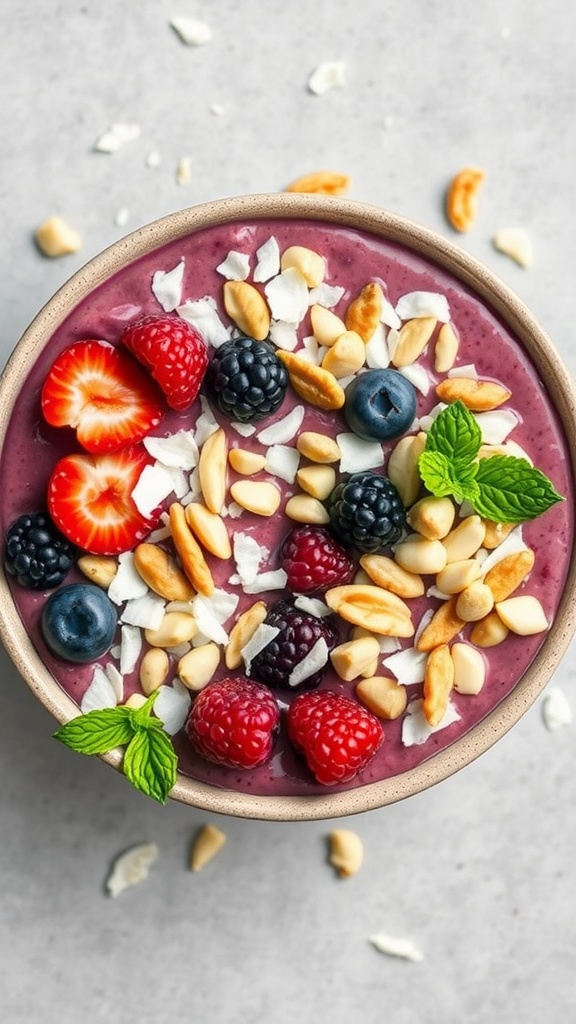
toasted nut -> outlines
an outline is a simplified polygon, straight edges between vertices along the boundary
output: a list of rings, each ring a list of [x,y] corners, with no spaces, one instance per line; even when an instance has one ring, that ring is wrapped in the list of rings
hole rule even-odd
[[[360,868],[363,862],[364,852],[362,840],[356,832],[346,829],[335,829],[330,834],[330,864],[335,867],[339,875],[344,878],[354,875]]]
[[[442,539],[448,534],[453,525],[455,514],[455,506],[449,497],[436,497],[428,495],[417,502],[410,508],[407,518],[410,527],[430,540]]]
[[[330,520],[330,516],[325,506],[322,502],[308,494],[297,494],[287,500],[284,510],[287,517],[297,522],[318,525],[326,525]]]
[[[423,712],[429,724],[433,727],[439,724],[442,720],[448,707],[449,697],[454,685],[454,667],[448,644],[442,644],[431,651],[427,659],[425,670]]]
[[[225,560],[231,558],[232,550],[226,526],[220,515],[211,511],[199,503],[191,502],[186,507],[185,512],[186,520],[196,537],[205,549],[217,558]]]
[[[438,373],[445,373],[453,367],[458,353],[459,341],[454,329],[450,323],[443,323],[439,330],[434,350],[435,360],[435,371]]]
[[[134,551],[134,564],[139,574],[152,591],[169,601],[189,601],[194,595],[194,589],[184,573],[166,551],[158,545],[146,542],[138,545]]]
[[[215,589],[212,575],[204,557],[202,550],[189,528],[187,523],[183,506],[176,501],[169,507],[169,518],[173,542],[182,564],[185,573],[195,589],[206,596],[211,596]]]
[[[226,435],[223,428],[219,428],[208,437],[201,448],[198,466],[200,484],[205,504],[210,511],[220,514],[226,497],[227,445]]]
[[[364,364],[366,359],[366,348],[362,339],[355,331],[345,331],[329,349],[322,362],[322,367],[332,373],[337,379],[349,376],[358,372]]]
[[[449,377],[436,386],[436,394],[443,402],[452,403],[459,400],[470,410],[474,412],[489,411],[496,409],[511,397],[512,392],[501,385],[492,381],[482,381],[469,378]]]
[[[195,839],[192,848],[190,858],[190,869],[195,872],[199,871],[217,855],[224,845],[226,841],[226,834],[216,826],[211,824],[206,824],[201,829]]]
[[[361,638],[351,640],[339,645],[330,652],[330,659],[335,670],[340,678],[348,682],[358,677],[380,655],[380,645],[375,636],[366,636]]]
[[[345,393],[338,383],[333,375],[323,368],[309,362],[300,355],[295,353],[282,350],[277,350],[277,356],[287,368],[291,384],[294,390],[303,400],[316,407],[325,410],[335,410],[343,407],[345,400]]]
[[[494,598],[492,592],[488,586],[480,580],[476,580],[467,587],[457,596],[456,609],[457,616],[467,622],[476,622],[483,618],[491,611],[494,606]]]
[[[258,341],[265,340],[269,334],[271,321],[270,313],[265,300],[259,291],[252,285],[245,281],[230,280],[225,282],[223,290],[224,304],[227,313],[242,332]]]
[[[351,183],[351,178],[346,174],[332,171],[320,170],[300,177],[286,187],[285,191],[290,192],[308,193],[334,195],[340,195],[349,190]]]
[[[303,456],[316,463],[323,464],[328,464],[340,461],[341,454],[339,447],[336,441],[327,435],[311,431],[304,431],[298,438],[296,444],[297,449]]]
[[[433,334],[437,323],[436,317],[420,317],[406,321],[401,328],[392,359],[393,366],[404,367],[413,364],[422,354]]]
[[[315,251],[305,247],[295,245],[289,247],[282,253],[280,266],[282,271],[291,268],[298,270],[309,288],[315,288],[323,281],[326,266],[324,257]]]
[[[406,687],[398,683],[392,678],[384,676],[373,675],[358,682],[355,688],[355,693],[362,704],[378,717],[388,720],[395,720],[403,714],[407,705],[407,692]]]
[[[416,501],[421,485],[421,480],[418,467],[418,460],[426,445],[426,435],[424,431],[416,435],[408,435],[400,439],[390,454],[387,466],[387,475],[398,491],[405,507],[409,507]]]
[[[230,631],[228,644],[225,651],[225,664],[228,669],[234,669],[242,665],[242,656],[241,652],[266,617],[267,609],[265,602],[257,601],[241,614]]]
[[[248,476],[262,471],[266,465],[266,457],[262,454],[238,448],[231,448],[228,454],[228,459],[231,466],[237,473]]]
[[[409,607],[396,595],[373,585],[358,585],[352,584],[333,588],[325,593],[325,600],[329,607],[345,620],[355,625],[362,625],[376,634],[403,637],[409,637],[415,634]]]
[[[466,623],[456,615],[456,608],[457,594],[455,596],[444,602],[439,606],[431,620],[419,636],[415,646],[418,651],[431,651],[436,647],[450,642],[460,631]]]
[[[216,643],[209,642],[189,651],[178,660],[177,672],[180,679],[187,688],[195,692],[204,688],[211,680],[220,662],[220,649]]]
[[[485,535],[482,546],[489,550],[492,550],[498,547],[514,528],[516,524],[512,523],[501,524],[490,520],[482,520],[485,527]]]
[[[144,629],[145,639],[150,646],[162,648],[171,648],[190,641],[197,634],[197,624],[193,615],[179,611],[167,611],[164,616],[161,625],[156,630]]]
[[[168,675],[169,669],[169,657],[164,649],[157,647],[153,647],[146,651],[141,661],[139,672],[140,684],[144,694],[148,696],[164,683]]]
[[[458,526],[451,531],[442,541],[447,553],[447,562],[461,561],[471,558],[478,550],[484,541],[485,533],[485,527],[479,516],[472,515],[463,519]]]
[[[82,572],[90,581],[104,589],[108,589],[117,572],[118,567],[115,559],[107,556],[89,555],[83,555],[78,560],[76,564]]]
[[[331,493],[334,488],[336,481],[336,475],[335,471],[330,465],[318,465],[307,466],[297,471],[296,480],[302,490],[309,494],[320,501],[325,500]]]
[[[414,535],[407,540],[396,545],[394,552],[395,559],[400,566],[409,572],[421,575],[434,574],[441,571],[446,564],[446,551],[440,540],[429,540],[425,537],[418,535]]]
[[[234,483],[229,490],[234,501],[243,508],[255,514],[268,517],[274,515],[280,505],[281,495],[280,491],[273,483],[266,481],[241,480]]]
[[[122,706],[129,708],[133,710],[137,710],[142,707],[143,707],[147,699],[145,695],[137,692],[134,692],[125,700]]]
[[[512,632],[521,636],[533,635],[545,631],[548,627],[548,622],[540,601],[532,595],[524,595],[512,598],[496,603],[495,608],[504,625]]]
[[[313,304],[310,308],[310,316],[312,332],[319,344],[326,347],[331,347],[346,330],[346,326],[342,320],[332,311],[318,304]]]
[[[403,599],[421,597],[425,590],[423,579],[418,575],[405,569],[391,558],[383,555],[373,554],[363,554],[360,559],[360,564],[367,574],[371,582],[392,592]]]
[[[362,288],[359,294],[349,305],[345,315],[346,330],[355,332],[366,343],[371,339],[379,324],[382,312],[383,296],[381,286],[372,280]]]
[[[474,695],[478,694],[483,687],[486,676],[486,665],[481,653],[469,644],[461,642],[453,643],[450,651],[454,668],[454,688],[458,693]]]
[[[471,584],[480,578],[482,570],[479,562],[475,559],[469,559],[460,561],[449,563],[438,574],[436,580],[436,584],[440,591],[448,595],[457,594],[464,590]]]
[[[499,645],[506,639],[510,632],[507,626],[504,625],[496,610],[492,610],[485,618],[480,620],[473,625],[470,634],[470,641],[477,647],[485,648]]]
[[[458,231],[465,232],[471,228],[476,218],[478,202],[478,194],[485,177],[485,172],[479,168],[471,167],[465,167],[455,175],[451,182],[447,193],[446,204],[446,212],[449,223]]]
[[[78,251],[82,245],[82,239],[79,233],[73,229],[59,216],[52,216],[40,225],[35,232],[35,239],[38,246],[44,255],[51,257],[57,257]]]
[[[535,560],[534,551],[527,549],[507,555],[487,573],[484,579],[485,584],[490,588],[495,602],[500,602],[509,597],[526,578],[532,570]]]

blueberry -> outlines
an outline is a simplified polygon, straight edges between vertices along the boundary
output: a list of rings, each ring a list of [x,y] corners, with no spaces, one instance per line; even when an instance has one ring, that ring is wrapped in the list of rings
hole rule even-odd
[[[44,608],[41,625],[45,641],[53,653],[64,660],[80,663],[88,663],[98,658],[110,648],[115,635],[117,624],[117,613],[115,607],[105,593],[93,584],[72,584],[62,587],[51,595]]]
[[[409,429],[415,417],[417,405],[416,391],[410,381],[399,372],[388,369],[373,369],[360,374],[347,387],[344,411],[347,422],[351,430],[361,438],[371,441],[385,441],[397,438]]]

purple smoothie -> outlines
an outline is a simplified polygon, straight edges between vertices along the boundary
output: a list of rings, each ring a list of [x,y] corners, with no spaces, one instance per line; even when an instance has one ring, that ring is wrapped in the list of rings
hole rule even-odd
[[[410,251],[366,233],[322,223],[278,220],[226,225],[204,230],[167,245],[127,266],[83,300],[57,330],[29,374],[12,416],[1,458],[2,488],[1,507],[3,533],[18,515],[43,507],[47,481],[58,457],[79,450],[72,431],[51,429],[42,421],[39,400],[41,386],[55,357],[75,340],[98,337],[116,343],[125,324],[144,314],[162,312],[150,288],[155,270],[168,271],[185,259],[182,300],[213,296],[224,324],[230,324],[222,305],[223,278],[215,270],[231,249],[252,255],[271,236],[277,239],[281,251],[291,245],[307,246],[327,258],[326,282],[346,288],[334,312],[342,317],[349,303],[369,280],[379,281],[393,306],[403,294],[413,291],[441,292],[447,299],[461,343],[455,367],[474,362],[479,377],[499,380],[513,393],[506,406],[517,414],[519,423],[510,436],[529,454],[535,465],[548,475],[559,493],[571,498],[573,490],[564,431],[524,348],[492,311],[475,294],[447,272]],[[372,783],[407,771],[446,747],[479,723],[514,687],[536,655],[547,634],[524,637],[510,635],[501,646],[481,651],[487,663],[487,680],[477,696],[452,694],[461,720],[435,733],[421,746],[404,747],[401,741],[401,721],[384,722],[385,742],[365,772],[341,789]],[[202,782],[256,794],[287,795],[326,793],[326,788],[315,784],[300,758],[293,751],[282,730],[270,764],[245,773],[213,766],[195,756],[183,732],[174,737],[180,771]],[[524,590],[538,598],[550,623],[559,606],[573,543],[572,501],[567,499],[522,528],[525,542],[536,554],[536,563]],[[12,586],[14,601],[39,654],[66,693],[79,704],[94,668],[57,661],[48,651],[39,632],[39,620],[46,596]],[[277,567],[280,543],[293,524],[281,515],[269,520],[246,513],[239,519],[226,519],[229,530],[253,533],[271,554],[260,570]],[[322,413],[307,405],[301,430],[316,430],[333,435],[349,430],[341,413]],[[200,412],[199,403],[185,413],[169,413],[154,434],[163,437],[194,424]],[[216,413],[233,446],[261,452],[263,448],[254,437],[242,438]],[[207,556],[217,586],[231,589],[227,581],[236,568]],[[269,605],[285,595],[280,591],[250,597],[235,587],[240,599],[235,616],[260,597]],[[257,424],[258,430],[283,417],[300,401],[290,389],[284,403],[270,419]],[[321,686],[350,694],[354,690],[328,669]],[[439,605],[433,598],[410,602],[416,626],[425,610]],[[418,417],[425,415],[437,402],[433,387],[425,398],[418,392]],[[125,695],[139,689],[137,670],[125,682]],[[435,378],[432,352],[418,360]],[[308,315],[298,329],[299,340],[311,333]],[[421,695],[421,685],[408,687],[409,701]],[[285,498],[299,489],[280,482]],[[240,478],[230,469],[229,484]],[[257,478],[279,481],[263,472]],[[283,692],[278,695],[282,702],[291,698]],[[457,639],[467,639],[469,627]],[[222,668],[216,678],[230,673]],[[341,639],[348,639],[345,625]]]

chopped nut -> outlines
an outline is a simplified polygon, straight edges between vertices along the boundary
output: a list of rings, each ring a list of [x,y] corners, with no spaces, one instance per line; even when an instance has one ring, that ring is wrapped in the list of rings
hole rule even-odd
[[[364,670],[379,656],[380,651],[379,642],[375,636],[366,636],[358,639],[351,640],[339,645],[330,652],[330,659],[335,670],[339,677],[347,682],[351,681],[361,675]]]
[[[430,540],[435,540],[444,538],[452,528],[456,511],[453,503],[449,497],[436,497],[429,495],[417,502],[410,508],[407,519],[411,528]]]
[[[334,313],[330,310],[318,304],[313,304],[310,309],[310,316],[312,331],[314,336],[320,345],[327,347],[331,347],[346,330],[346,326],[342,320]]]
[[[166,649],[188,642],[197,634],[197,625],[194,617],[186,612],[169,611],[164,614],[162,622],[158,629],[145,629],[145,639],[150,646]]]
[[[373,675],[358,682],[355,688],[355,693],[362,704],[378,717],[388,720],[395,720],[403,714],[407,706],[407,692],[406,687],[400,684],[393,678],[380,675]]]
[[[327,435],[310,431],[304,431],[297,439],[297,449],[303,456],[316,463],[323,464],[327,464],[338,462],[341,456],[340,450],[336,441]]]
[[[325,506],[317,499],[308,494],[297,494],[287,500],[284,511],[287,517],[297,522],[309,524],[324,525],[330,521],[330,516]]]
[[[322,362],[322,367],[332,373],[337,379],[346,377],[357,373],[364,364],[366,359],[366,348],[362,339],[356,332],[348,330],[343,333],[328,350]]]
[[[378,283],[371,281],[364,286],[359,294],[350,304],[345,315],[346,329],[359,335],[365,344],[369,342],[379,325],[382,312],[383,296],[381,287]]]
[[[478,550],[483,542],[485,534],[485,527],[479,516],[473,514],[463,519],[458,526],[451,531],[441,542],[445,548],[447,556],[447,562],[462,561],[472,557]]]
[[[144,694],[148,697],[161,685],[165,682],[169,671],[169,659],[165,650],[158,647],[153,647],[146,651],[141,661],[139,673],[140,684]]]
[[[486,675],[486,664],[480,652],[469,644],[461,642],[453,643],[450,651],[454,668],[454,688],[458,693],[474,695],[478,694],[483,687]]]
[[[446,212],[449,222],[457,231],[464,232],[468,231],[476,221],[479,191],[485,177],[485,172],[479,168],[471,167],[465,167],[455,175],[451,182],[447,193],[446,204]]]
[[[423,711],[426,718],[430,725],[434,727],[440,723],[446,712],[448,705],[449,697],[454,685],[454,666],[448,645],[442,644],[431,651],[427,659],[425,673]]]
[[[174,545],[179,556],[185,573],[195,589],[206,596],[211,596],[215,589],[212,575],[204,557],[202,550],[192,533],[187,523],[183,506],[176,501],[169,507],[169,516],[171,532]]]
[[[255,474],[263,470],[266,465],[266,457],[262,454],[238,448],[231,448],[228,454],[228,459],[231,466],[237,473],[248,476]]]
[[[94,583],[104,589],[108,589],[117,572],[118,568],[116,560],[112,557],[86,554],[80,557],[76,564],[83,574]]]
[[[448,595],[457,594],[464,590],[479,578],[482,571],[480,563],[475,559],[468,559],[449,563],[437,574],[436,585],[440,591]]]
[[[303,400],[316,407],[325,410],[333,410],[342,408],[345,401],[345,393],[336,380],[333,374],[324,369],[309,362],[300,355],[290,352],[279,350],[276,355],[286,367],[294,390]]]
[[[221,513],[226,498],[227,444],[226,435],[223,428],[219,428],[206,439],[202,446],[198,464],[198,469],[201,489],[205,504],[210,511],[217,514]]]
[[[194,590],[186,576],[166,551],[158,545],[146,542],[138,545],[134,551],[134,564],[139,574],[150,589],[155,593],[169,601],[189,601],[194,595]]]
[[[490,520],[482,520],[486,531],[482,544],[487,550],[492,550],[498,547],[514,528],[515,524],[511,523],[502,524],[494,522]]]
[[[269,309],[263,296],[254,286],[245,281],[226,281],[223,288],[224,304],[227,313],[242,332],[258,341],[264,341],[269,334],[271,321]]]
[[[500,602],[509,597],[526,578],[532,570],[535,560],[534,552],[528,549],[509,554],[502,559],[486,574],[484,581],[491,591],[495,602]]]
[[[222,848],[226,841],[226,834],[216,826],[212,824],[206,824],[201,829],[195,839],[192,847],[190,859],[190,869],[195,872],[200,870],[215,857]]]
[[[481,620],[491,611],[494,606],[494,598],[492,592],[488,586],[480,580],[476,580],[458,594],[456,605],[456,615],[466,622],[475,622]]]
[[[445,373],[453,367],[458,353],[459,341],[454,329],[450,323],[443,323],[439,330],[434,350],[435,356],[435,371],[438,373]]]
[[[240,615],[229,634],[229,641],[225,653],[225,664],[228,669],[238,668],[242,663],[242,651],[266,617],[267,613],[266,604],[262,601],[257,601]]]
[[[285,191],[290,192],[323,194],[330,195],[340,195],[349,190],[352,181],[348,175],[343,173],[323,170],[309,173],[309,174],[299,177],[286,187]]]
[[[417,650],[423,652],[430,651],[441,645],[449,643],[460,631],[466,623],[456,615],[456,608],[457,594],[455,596],[444,602],[438,607],[431,620],[421,633],[415,645]]]
[[[304,467],[296,472],[296,480],[300,487],[314,498],[320,501],[324,501],[331,493],[334,488],[336,481],[336,474],[334,469],[328,465],[318,464]]]
[[[420,575],[407,570],[391,558],[383,555],[373,554],[363,554],[360,559],[360,564],[367,574],[370,580],[378,586],[390,591],[402,598],[414,598],[422,596],[425,590],[424,583]]]
[[[299,271],[309,288],[317,287],[323,281],[325,272],[325,259],[317,252],[302,246],[291,246],[282,253],[281,260],[281,270],[283,271],[289,268],[293,268]]]
[[[362,841],[356,832],[346,829],[335,829],[330,834],[330,862],[336,869],[340,877],[347,878],[357,873],[363,863],[364,853]]]
[[[398,491],[405,507],[409,507],[416,501],[421,485],[421,481],[418,466],[418,460],[426,445],[426,435],[423,431],[415,435],[408,435],[400,439],[390,454],[387,469],[387,475]]]
[[[234,483],[229,490],[234,501],[243,508],[255,514],[267,517],[274,515],[280,505],[281,497],[281,492],[273,483],[266,481],[241,480]]]
[[[515,596],[495,604],[495,608],[504,625],[515,634],[522,636],[534,635],[544,631],[548,628],[548,622],[541,604],[537,598],[531,595]]]
[[[177,669],[178,676],[184,685],[190,690],[195,692],[204,688],[211,680],[220,662],[220,650],[217,644],[213,642],[209,642],[198,647],[193,648],[179,659]]]
[[[440,540],[430,540],[423,536],[415,535],[407,540],[396,545],[394,551],[395,559],[400,566],[409,572],[419,575],[427,575],[439,572],[445,567],[447,558],[445,548]]]
[[[524,268],[532,267],[533,261],[533,249],[531,240],[526,231],[521,228],[503,228],[496,233],[493,239],[494,247],[499,251],[510,257],[520,266]]]
[[[450,403],[460,400],[468,409],[474,412],[490,411],[496,409],[511,397],[511,392],[496,382],[475,380],[469,378],[449,377],[436,386],[436,394],[443,402]]]
[[[509,634],[510,631],[500,618],[496,610],[493,610],[484,618],[474,624],[470,633],[470,641],[477,647],[486,648],[498,645],[504,641]]]
[[[223,560],[229,559],[232,554],[232,550],[226,526],[221,516],[198,503],[192,502],[186,506],[185,512],[186,520],[198,540],[207,551],[216,557]]]
[[[82,245],[82,239],[78,232],[68,226],[60,216],[53,216],[44,222],[36,229],[35,236],[36,243],[44,255],[51,257],[58,257],[78,251]]]
[[[355,625],[362,625],[376,634],[400,637],[409,637],[415,634],[409,607],[396,595],[375,586],[351,584],[333,588],[324,595],[327,605],[345,620]]]
[[[399,332],[398,341],[393,353],[392,362],[395,367],[399,368],[411,365],[418,359],[425,349],[433,334],[437,324],[436,318],[430,317],[420,317],[405,321]]]

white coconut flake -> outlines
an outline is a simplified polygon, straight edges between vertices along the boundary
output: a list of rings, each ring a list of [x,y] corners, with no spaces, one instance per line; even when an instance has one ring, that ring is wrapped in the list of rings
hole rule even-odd
[[[150,517],[153,512],[174,490],[175,482],[173,469],[158,462],[145,466],[141,473],[131,496],[140,514],[146,518]]]
[[[145,165],[150,168],[155,168],[161,165],[161,158],[160,153],[156,150],[151,150],[147,155],[145,159]]]
[[[330,90],[344,86],[346,81],[345,68],[345,62],[336,60],[323,62],[316,67],[309,77],[308,82],[308,88],[311,93],[318,96],[323,95]]]
[[[268,447],[266,454],[266,471],[290,484],[294,483],[300,460],[300,454],[297,449],[286,445],[278,444]]]
[[[242,281],[246,280],[250,272],[250,259],[249,255],[235,250],[231,250],[223,261],[216,267],[216,271],[228,280],[235,281]]]
[[[390,363],[390,355],[385,330],[381,323],[376,329],[372,336],[365,346],[366,356],[366,364],[369,368],[386,369]]]
[[[299,351],[298,355],[302,358],[313,364],[318,365],[320,364],[320,347],[317,339],[313,336],[308,336],[303,339],[303,348]]]
[[[113,603],[119,605],[128,600],[145,595],[148,591],[148,587],[136,569],[134,563],[134,555],[131,550],[120,554],[118,558],[118,566],[117,571],[107,590],[108,596]]]
[[[241,650],[241,655],[243,659],[245,666],[246,675],[250,675],[251,664],[255,657],[268,646],[268,644],[277,637],[280,631],[278,627],[265,623],[261,623],[247,643]]]
[[[253,582],[256,578],[261,562],[269,554],[268,549],[261,546],[253,536],[239,531],[233,535],[233,551],[239,582],[244,586]]]
[[[437,417],[447,406],[447,404],[440,402],[433,407],[428,414],[421,417],[417,424],[418,429],[427,432]]]
[[[183,258],[172,270],[168,271],[158,270],[154,272],[152,280],[152,291],[160,306],[167,312],[172,312],[181,304],[182,296],[183,277],[185,266],[185,262]]]
[[[144,447],[155,460],[166,466],[175,467],[185,471],[191,471],[197,465],[199,456],[198,445],[193,431],[183,429],[166,437],[147,436],[143,440]]]
[[[259,442],[266,447],[276,444],[286,444],[296,436],[304,418],[305,410],[304,405],[297,405],[283,418],[276,421],[261,431],[256,435]]]
[[[302,611],[312,615],[318,618],[323,618],[328,617],[333,614],[331,608],[318,598],[313,598],[306,595],[302,594],[296,596],[294,602],[295,607]]]
[[[268,302],[272,318],[278,320],[297,325],[301,322],[308,310],[309,302],[309,293],[307,284],[302,274],[296,268],[290,267],[266,283],[264,289]]]
[[[239,599],[237,595],[221,590],[217,590],[209,598],[202,595],[196,595],[192,601],[193,613],[197,623],[199,633],[218,644],[226,644],[228,640],[228,635],[222,624],[234,613]]]
[[[325,307],[332,310],[340,301],[345,293],[345,288],[337,285],[331,285],[323,282],[309,291],[309,305],[317,304]]]
[[[158,695],[154,704],[154,714],[162,721],[165,732],[169,735],[174,735],[181,730],[187,719],[191,701],[191,694],[179,679],[175,678],[172,685],[161,685],[158,689]]]
[[[483,443],[498,445],[503,443],[511,432],[518,424],[518,418],[512,410],[498,409],[490,411],[473,414],[474,415],[481,430]]]
[[[253,423],[230,422],[231,428],[235,430],[239,435],[245,438],[252,436],[256,432],[256,428]]]
[[[245,593],[249,595],[254,595],[268,591],[285,589],[287,582],[287,573],[282,569],[277,569],[259,573],[256,577],[253,582],[243,588]]]
[[[424,958],[423,954],[411,939],[402,938],[390,935],[386,933],[381,932],[370,936],[369,940],[378,951],[383,954],[408,960],[412,962],[422,962]]]
[[[318,671],[319,671],[327,664],[329,657],[329,651],[324,637],[320,637],[314,644],[306,656],[293,669],[288,678],[288,685],[292,688],[297,686]]]
[[[378,442],[367,441],[352,433],[342,433],[337,435],[336,440],[341,453],[340,468],[341,473],[354,473],[384,466],[384,454],[382,445]]]
[[[209,109],[212,114],[218,117],[223,117],[225,113],[225,108],[221,103],[215,102],[210,105]]]
[[[94,146],[95,151],[110,154],[115,153],[130,143],[136,140],[140,135],[140,126],[136,124],[115,123],[105,132],[98,138]]]
[[[542,701],[542,716],[544,724],[549,731],[554,731],[571,724],[573,719],[571,707],[564,692],[556,687],[552,687],[545,695]]]
[[[390,328],[397,330],[399,330],[401,326],[401,320],[393,306],[386,296],[383,296],[380,318],[382,323]]]
[[[195,436],[196,442],[199,448],[203,445],[206,440],[219,428],[219,424],[215,418],[211,408],[205,398],[201,396],[202,413],[197,419],[195,427]]]
[[[115,898],[126,888],[140,883],[146,879],[150,868],[158,856],[158,846],[153,843],[145,843],[131,848],[118,857],[114,862],[112,871],[106,881],[106,888],[110,896]]]
[[[532,242],[528,234],[524,229],[515,227],[501,228],[493,238],[493,244],[496,249],[511,258],[520,266],[524,268],[530,268],[533,264],[533,249]]]
[[[118,699],[116,689],[103,667],[100,665],[96,665],[93,672],[91,681],[88,686],[81,700],[80,707],[80,712],[85,715],[90,711],[116,707],[118,703]]]
[[[123,676],[115,665],[110,662],[108,662],[105,667],[105,671],[110,681],[116,695],[117,703],[122,703],[124,699],[124,683]]]
[[[285,321],[272,321],[270,326],[269,337],[271,341],[276,347],[286,351],[294,351],[298,343],[298,336],[296,326]]]
[[[212,39],[212,32],[208,24],[196,18],[184,17],[177,16],[170,19],[170,25],[174,30],[185,45],[192,46],[204,45]]]
[[[399,368],[399,372],[408,380],[412,383],[414,387],[418,390],[425,396],[429,393],[431,382],[430,376],[423,365],[415,363],[410,365]]]
[[[427,741],[432,734],[437,732],[460,720],[460,715],[453,704],[449,702],[446,712],[441,722],[434,727],[429,724],[422,710],[423,700],[415,700],[408,705],[407,713],[402,723],[402,742],[404,746],[421,745]]]
[[[228,515],[229,516],[234,519],[238,519],[242,517],[245,513],[245,509],[236,502],[233,501],[228,505],[226,510]]]
[[[477,380],[478,376],[476,365],[473,363],[451,367],[447,372],[447,377],[465,378]]]
[[[130,212],[127,207],[123,207],[119,209],[115,215],[114,220],[115,225],[119,227],[123,227],[127,225],[129,221],[130,217]]]
[[[278,243],[274,236],[270,236],[256,251],[256,265],[254,270],[253,279],[255,283],[264,283],[277,275],[280,270],[280,251]]]
[[[523,539],[522,530],[522,526],[518,524],[498,546],[491,551],[483,561],[482,566],[482,575],[485,576],[488,571],[509,555],[526,550],[527,546]]]
[[[401,643],[399,638],[391,636],[381,636],[375,634],[377,641],[378,639],[381,654],[391,654],[401,649]]]
[[[214,299],[210,295],[196,300],[187,300],[176,308],[177,314],[184,320],[199,331],[205,342],[214,348],[218,348],[230,339],[230,332],[220,319]]]
[[[400,684],[407,686],[415,685],[423,682],[425,677],[425,670],[427,658],[427,653],[417,651],[413,646],[399,651],[387,657],[383,661],[383,665],[392,672]]]
[[[157,595],[149,592],[142,596],[128,601],[120,617],[121,621],[145,629],[155,630],[159,628],[164,617],[165,601]]]
[[[404,321],[415,318],[432,317],[443,323],[449,322],[450,316],[449,306],[446,296],[440,293],[425,291],[414,291],[401,296],[396,305],[395,311],[399,318]]]
[[[142,634],[140,628],[131,624],[123,624],[121,628],[120,674],[123,676],[127,675],[134,671],[136,665],[142,649]]]

